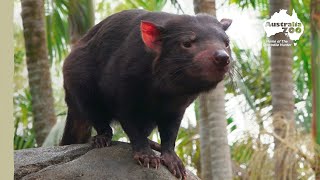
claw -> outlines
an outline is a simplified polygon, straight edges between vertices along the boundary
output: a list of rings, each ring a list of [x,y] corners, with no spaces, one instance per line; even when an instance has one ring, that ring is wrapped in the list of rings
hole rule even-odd
[[[185,169],[182,162],[181,161],[177,155],[173,152],[169,153],[165,153],[161,155],[161,163],[166,166],[169,171],[176,177],[180,179],[185,179],[186,175],[185,173]]]
[[[91,140],[91,145],[92,143],[93,147],[98,148],[102,148],[108,146],[112,145],[111,144],[111,139],[112,137],[107,136],[104,134],[100,134],[102,135],[98,135],[94,136]]]
[[[145,167],[149,169],[152,168],[158,169],[160,165],[160,162],[159,157],[154,154],[151,154],[154,152],[150,151],[152,152],[134,152],[133,159],[137,161],[140,165]]]

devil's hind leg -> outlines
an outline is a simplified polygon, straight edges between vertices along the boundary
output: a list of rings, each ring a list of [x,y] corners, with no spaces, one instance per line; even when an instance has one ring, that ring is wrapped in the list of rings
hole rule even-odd
[[[82,116],[76,103],[71,99],[70,95],[67,91],[66,94],[66,102],[68,106],[68,110],[67,115],[66,122],[62,139],[60,142],[60,145],[78,144],[87,143],[87,142],[91,135],[91,125],[89,121],[83,116]]]
[[[113,133],[112,134],[112,129],[110,126],[111,119],[111,114],[107,107],[101,102],[98,97],[94,96],[90,96],[88,99],[87,96],[71,96],[66,90],[66,100],[68,107],[68,112],[66,124],[63,137],[60,144],[63,145],[72,144],[87,143],[91,135],[91,127],[93,126],[97,132],[97,135],[92,138],[91,142],[94,147],[101,147],[110,146]],[[82,97],[78,99],[73,99],[70,97]]]

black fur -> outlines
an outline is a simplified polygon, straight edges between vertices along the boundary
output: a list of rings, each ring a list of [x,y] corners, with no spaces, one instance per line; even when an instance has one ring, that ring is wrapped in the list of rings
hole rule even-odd
[[[210,75],[203,73],[204,64],[208,62],[213,55],[207,53],[203,64],[196,62],[195,57],[201,52],[211,48],[213,54],[216,49],[223,49],[230,53],[230,49],[224,45],[228,40],[221,23],[211,16],[205,15],[190,16],[186,15],[176,15],[160,12],[149,12],[142,10],[127,10],[113,15],[107,18],[94,27],[79,41],[65,61],[63,69],[66,98],[68,113],[66,125],[61,145],[87,142],[90,135],[91,125],[97,130],[98,135],[103,135],[112,138],[111,120],[119,121],[130,140],[134,151],[144,152],[150,148],[147,137],[157,126],[161,137],[161,152],[173,152],[178,129],[185,110],[200,93],[214,88],[218,82],[222,80],[225,72],[220,73],[216,72],[214,63]],[[141,38],[140,25],[141,20],[152,22],[161,27],[161,49],[160,54],[147,48]],[[190,50],[181,47],[181,42],[188,40],[193,36],[197,38],[193,41],[195,48]]]

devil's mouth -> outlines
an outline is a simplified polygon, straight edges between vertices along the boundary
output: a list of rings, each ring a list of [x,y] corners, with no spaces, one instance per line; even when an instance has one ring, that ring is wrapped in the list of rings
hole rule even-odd
[[[229,68],[228,66],[224,66],[220,67],[216,67],[216,70],[221,73],[224,73],[228,72]]]

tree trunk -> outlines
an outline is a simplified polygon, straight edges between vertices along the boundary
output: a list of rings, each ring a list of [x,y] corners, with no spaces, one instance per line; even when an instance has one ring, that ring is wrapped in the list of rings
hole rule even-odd
[[[94,18],[95,20],[93,2],[92,0],[70,0],[69,3],[69,12],[68,18],[69,22],[69,26],[71,41],[71,45],[73,46],[94,24]]]
[[[36,138],[37,144],[40,146],[43,142],[52,127],[55,123],[56,119],[54,107],[54,101],[52,91],[48,55],[46,41],[45,23],[44,8],[44,0],[21,0],[22,12],[21,14],[22,18],[26,52],[26,58],[27,64],[29,85],[32,98],[32,110],[34,118],[34,124],[33,122]]]
[[[271,89],[273,113],[273,124],[275,133],[279,136],[284,139],[292,134],[294,130],[294,116],[294,98],[293,91],[294,87],[292,66],[293,62],[292,47],[271,47]],[[295,171],[294,167],[289,165],[290,163],[295,162],[294,155],[292,151],[288,150],[283,151],[279,149],[285,147],[280,142],[276,140],[275,143],[275,178],[280,180],[285,179],[295,179]],[[279,12],[281,8],[289,11],[290,7],[290,0],[270,0],[270,15],[271,17],[275,12]],[[279,33],[271,37],[272,40],[282,40],[284,39],[290,41],[283,33]]]
[[[211,158],[207,157],[211,157],[210,142],[210,133],[209,118],[208,120],[209,114],[207,106],[206,108],[208,95],[204,94],[201,94],[199,98],[199,108],[200,114],[199,112],[200,118],[199,122],[200,146],[200,160],[201,174],[201,178],[205,180],[210,180],[212,179],[211,162]]]
[[[209,14],[213,16],[216,16],[216,11],[215,0],[195,0],[193,1],[194,5],[194,11],[196,14],[201,13],[205,13]]]
[[[207,107],[210,111],[208,118],[209,120],[210,134],[211,156],[211,162],[212,174],[213,178],[218,180],[222,179],[227,180],[232,180],[232,170],[230,150],[227,137],[228,136],[227,129],[227,124],[225,110],[225,101],[224,86],[223,82],[218,84],[216,89],[210,93],[207,97]]]
[[[229,148],[227,136],[227,124],[225,115],[224,84],[223,82],[220,82],[216,88],[212,91],[210,93],[201,95],[199,99],[200,115],[200,135],[201,157],[201,178],[205,180],[217,179],[232,180],[232,171],[230,150]],[[194,0],[194,9],[195,13],[206,13],[211,15],[216,16],[215,0]]]
[[[311,3],[311,31],[312,53],[312,73],[313,95],[313,102],[312,131],[315,142],[319,145],[320,145],[320,97],[318,93],[320,92],[320,50],[319,52],[320,46],[320,1],[318,0],[312,0]],[[316,179],[320,179],[320,153],[319,149],[316,148],[315,153],[316,155],[315,160],[316,158],[315,173]]]

